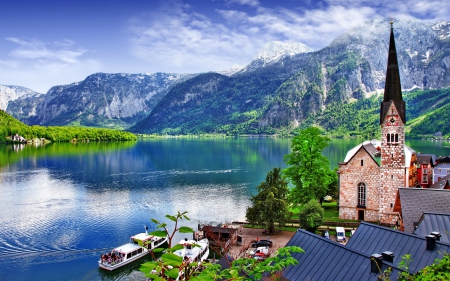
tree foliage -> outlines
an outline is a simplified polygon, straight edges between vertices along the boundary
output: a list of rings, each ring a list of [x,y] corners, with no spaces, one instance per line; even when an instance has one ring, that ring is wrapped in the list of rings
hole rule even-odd
[[[176,232],[185,233],[194,233],[194,230],[192,228],[185,226],[178,226],[179,222],[183,220],[184,219],[189,221],[190,220],[188,216],[185,214],[189,213],[186,211],[182,211],[184,212],[177,211],[177,215],[166,215],[165,217],[174,222],[174,227],[171,233],[170,232],[166,223],[162,223],[157,220],[153,218],[150,220],[153,222],[157,225],[157,228],[162,228],[162,230],[157,230],[150,233],[150,235],[153,235],[159,237],[166,237],[168,234],[168,248],[171,248],[172,242],[172,240]]]
[[[398,266],[402,271],[399,274],[397,280],[402,281],[446,281],[450,280],[450,253],[444,253],[441,260],[436,259],[434,263],[430,265],[425,267],[419,271],[413,274],[409,273],[409,266],[412,261],[410,254],[405,254],[400,262]],[[391,280],[392,268],[388,268],[378,276],[379,281],[380,280],[388,281]]]
[[[308,231],[309,231],[314,233],[318,228],[318,227],[322,225],[323,221],[324,214],[324,210],[317,200],[313,199],[310,200],[310,201],[303,205],[299,214],[299,218],[300,226]]]
[[[278,249],[274,255],[262,261],[251,258],[241,258],[232,262],[230,267],[226,269],[222,269],[220,265],[216,264],[207,264],[205,269],[197,275],[190,280],[198,281],[225,280],[223,281],[240,280],[250,281],[257,280],[262,280],[263,274],[268,274],[271,280],[277,280],[285,268],[290,265],[295,265],[299,262],[292,255],[292,253],[305,253],[300,247],[294,246],[287,246]]]
[[[0,141],[5,141],[7,136],[11,136],[17,134],[24,137],[27,140],[44,138],[49,141],[56,142],[83,141],[120,141],[137,140],[136,135],[132,134],[133,133],[118,130],[99,128],[73,127],[63,126],[29,126],[19,121],[1,110],[0,111]]]
[[[312,199],[314,199],[322,201],[329,191],[330,186],[336,179],[337,175],[334,171],[330,169],[328,159],[322,155],[322,151],[330,144],[330,138],[324,136],[318,128],[314,127],[310,127],[301,131],[299,135],[293,138],[291,146],[292,150],[290,154],[285,155],[284,159],[288,166],[283,173],[290,179],[294,186],[290,193],[289,199],[292,203],[297,205],[305,203]]]
[[[249,222],[260,225],[264,225],[269,232],[275,232],[275,223],[283,225],[289,213],[287,201],[289,191],[287,182],[282,177],[280,168],[275,168],[267,173],[265,182],[261,182],[257,189],[259,193],[251,198],[252,206],[247,208],[246,216]]]
[[[224,269],[218,264],[212,264],[205,261],[200,263],[187,260],[172,253],[184,247],[179,244],[171,247],[171,240],[176,232],[185,233],[190,233],[194,232],[191,228],[177,225],[183,219],[190,220],[186,215],[187,211],[182,212],[178,211],[176,215],[166,215],[166,217],[175,223],[174,228],[169,238],[169,245],[167,249],[158,248],[153,250],[152,254],[154,260],[145,263],[141,265],[140,270],[147,277],[154,281],[174,280],[183,275],[183,280],[202,281],[225,280],[261,280],[263,274],[269,274],[269,276],[277,276],[281,273],[283,269],[290,265],[295,265],[299,262],[293,257],[291,253],[302,253],[304,252],[300,247],[292,246],[281,248],[272,256],[263,261],[261,261],[251,258],[241,258],[236,260],[231,263],[229,268]],[[148,234],[160,237],[164,237],[169,234],[167,224],[161,223],[155,219],[152,220],[161,230],[154,231]],[[154,252],[164,252],[159,259],[155,258]]]

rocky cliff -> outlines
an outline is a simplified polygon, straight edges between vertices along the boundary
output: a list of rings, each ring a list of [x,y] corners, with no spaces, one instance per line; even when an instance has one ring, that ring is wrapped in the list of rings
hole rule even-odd
[[[190,77],[189,75],[160,73],[148,74],[115,74],[97,73],[89,76],[83,81],[67,85],[52,87],[47,94],[38,97],[32,96],[10,102],[7,111],[17,118],[29,124],[52,125],[79,125],[126,128],[143,118],[149,113],[173,85]]]

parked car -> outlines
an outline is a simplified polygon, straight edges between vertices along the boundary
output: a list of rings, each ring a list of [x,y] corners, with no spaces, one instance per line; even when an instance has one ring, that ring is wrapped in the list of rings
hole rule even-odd
[[[259,241],[252,243],[252,247],[254,248],[268,246],[268,247],[272,247],[272,241],[268,240],[259,240]]]
[[[336,227],[336,238],[337,242],[342,242],[346,241],[345,235],[345,231],[343,227]]]

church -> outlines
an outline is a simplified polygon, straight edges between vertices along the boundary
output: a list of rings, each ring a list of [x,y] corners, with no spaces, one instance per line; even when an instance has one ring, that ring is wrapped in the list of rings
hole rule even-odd
[[[350,150],[348,152],[343,162],[339,163],[339,218],[377,222],[387,225],[397,225],[401,219],[399,213],[393,210],[398,188],[403,187],[412,187],[416,182],[416,167],[417,157],[415,151],[405,145],[405,136],[404,129],[406,122],[406,108],[402,97],[401,86],[393,28],[393,21],[391,21],[389,50],[383,102],[381,102],[380,113],[381,140],[366,141]]]

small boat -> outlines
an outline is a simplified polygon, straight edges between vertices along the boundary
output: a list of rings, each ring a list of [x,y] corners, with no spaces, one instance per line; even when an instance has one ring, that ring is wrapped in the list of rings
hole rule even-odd
[[[179,269],[178,277],[175,279],[170,279],[177,281],[185,279],[183,275],[184,271],[182,269],[187,265],[193,262],[198,262],[198,264],[194,270],[199,270],[201,266],[201,262],[206,261],[209,255],[209,242],[207,238],[202,239],[197,241],[195,240],[189,240],[186,238],[178,243],[184,247],[182,249],[176,250],[172,253],[182,258],[183,262]],[[152,270],[151,273],[158,275],[157,270]],[[173,267],[169,265],[168,268],[172,269]],[[150,278],[147,280],[155,280]]]
[[[158,237],[150,235],[146,232],[144,233],[140,233],[136,235],[130,237],[130,242],[126,244],[120,246],[113,249],[107,254],[102,254],[98,263],[100,268],[111,271],[121,267],[134,261],[146,255],[156,248],[160,246],[165,243],[168,239],[168,237]]]
[[[177,250],[173,252],[175,254],[183,258],[183,260],[189,260],[189,262],[199,262],[203,261],[207,259],[209,255],[209,243],[208,239],[205,238],[198,241],[194,240],[188,240],[186,237],[185,239],[180,241],[179,244],[183,246],[183,249]]]

